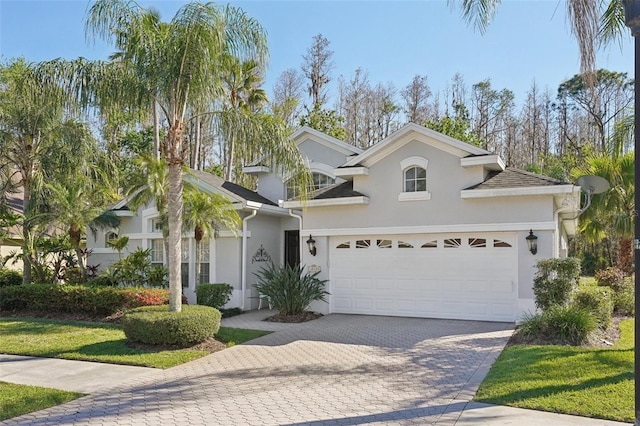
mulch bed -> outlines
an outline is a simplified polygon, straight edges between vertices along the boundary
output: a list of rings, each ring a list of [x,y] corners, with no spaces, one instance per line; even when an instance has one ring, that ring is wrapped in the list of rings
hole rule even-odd
[[[305,311],[301,313],[296,315],[283,315],[277,314],[266,318],[263,320],[269,322],[292,323],[299,323],[314,320],[323,316],[324,315],[314,312],[309,311]]]

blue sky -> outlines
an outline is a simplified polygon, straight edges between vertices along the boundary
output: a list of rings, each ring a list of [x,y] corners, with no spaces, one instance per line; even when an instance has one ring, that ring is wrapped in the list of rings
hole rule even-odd
[[[517,104],[522,102],[533,80],[543,89],[547,87],[554,93],[561,82],[579,72],[579,58],[576,44],[570,33],[565,13],[565,2],[560,0],[544,0],[530,1],[504,0],[493,22],[484,36],[463,22],[458,10],[450,8],[445,0],[399,1],[285,1],[255,0],[230,2],[258,20],[267,29],[271,59],[265,86],[268,91],[279,74],[290,66],[299,69],[303,56],[316,34],[321,33],[331,42],[335,65],[330,86],[336,87],[339,75],[350,78],[358,67],[366,70],[372,83],[391,82],[399,89],[407,85],[415,74],[427,75],[432,91],[443,90],[456,72],[461,73],[467,86],[489,78],[494,89],[508,88],[515,92]],[[89,0],[0,0],[0,54],[4,59],[21,56],[33,61],[47,60],[59,57],[70,59],[82,56],[93,59],[105,59],[113,49],[101,43],[86,43],[84,35],[84,18]],[[599,67],[628,73],[633,78],[633,40],[629,34],[622,46],[613,45],[599,53]],[[138,1],[143,6],[152,5],[159,10],[164,20],[170,20],[183,1]]]

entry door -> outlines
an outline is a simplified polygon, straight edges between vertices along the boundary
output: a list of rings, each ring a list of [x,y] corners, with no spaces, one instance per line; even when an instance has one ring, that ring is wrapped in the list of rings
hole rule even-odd
[[[300,237],[299,230],[289,230],[285,232],[285,263],[292,268],[299,265],[300,261]]]

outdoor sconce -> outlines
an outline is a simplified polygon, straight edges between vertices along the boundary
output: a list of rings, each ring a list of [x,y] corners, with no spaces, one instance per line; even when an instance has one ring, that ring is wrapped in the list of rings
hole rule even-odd
[[[316,244],[315,246],[316,241],[313,239],[311,235],[310,235],[308,240],[306,242],[308,246],[308,249],[310,253],[312,256],[316,256],[317,251],[316,248]]]
[[[530,252],[534,255],[537,253],[537,242],[538,236],[534,235],[532,230],[531,229],[529,234],[526,238],[528,246]]]

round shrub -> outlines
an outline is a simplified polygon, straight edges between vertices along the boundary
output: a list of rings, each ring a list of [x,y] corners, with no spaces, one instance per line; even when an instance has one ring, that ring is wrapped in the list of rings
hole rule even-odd
[[[22,275],[19,271],[13,270],[6,268],[0,268],[0,288],[5,287],[18,285],[22,284]]]
[[[573,297],[573,303],[576,307],[586,309],[592,313],[596,319],[599,325],[602,329],[606,329],[611,324],[611,320],[614,307],[613,291],[607,287],[586,287],[580,289]]]
[[[622,286],[615,291],[614,296],[614,310],[617,314],[622,315],[633,316],[635,313],[635,285],[633,280],[628,277]]]
[[[231,285],[224,283],[218,283],[214,284],[210,283],[204,283],[199,285],[196,291],[197,303],[199,305],[209,306],[218,309],[222,308],[230,299],[233,292],[233,288]]]
[[[615,267],[610,267],[605,269],[597,271],[595,277],[598,286],[606,286],[611,287],[614,291],[618,291],[624,284],[625,280],[625,276],[623,272],[619,269]]]
[[[181,312],[170,312],[167,304],[160,306],[148,306],[135,309],[125,314],[123,318],[123,329],[127,339],[133,342],[155,345],[168,345],[184,347],[199,343],[215,335],[219,331],[221,315],[217,309],[211,307],[198,305],[184,305]]]

